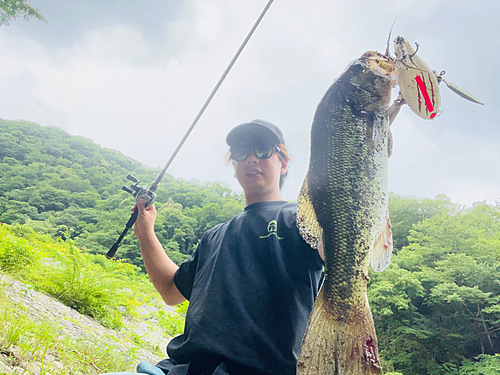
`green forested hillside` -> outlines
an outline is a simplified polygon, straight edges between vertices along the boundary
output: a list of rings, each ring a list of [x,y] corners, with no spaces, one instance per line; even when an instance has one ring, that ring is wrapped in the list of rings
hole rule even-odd
[[[460,209],[444,197],[433,200],[399,197],[393,196],[391,216],[394,220],[395,238],[407,241],[405,246],[396,250],[389,268],[381,273],[371,272],[368,294],[376,326],[381,354],[394,368],[406,375],[435,374],[500,374],[500,206],[477,204],[472,208]],[[403,239],[402,222],[409,230],[409,234]]]
[[[130,182],[125,178],[130,172],[145,184],[152,183],[160,171],[145,166],[119,152],[103,148],[84,138],[72,136],[58,128],[44,127],[25,121],[9,121],[0,119],[0,222],[11,224],[28,224],[36,230],[55,235],[68,228],[76,245],[95,253],[105,253],[118,237],[130,215],[130,209],[134,202],[132,197],[120,188]],[[218,182],[204,183],[197,181],[185,181],[166,175],[157,191],[158,219],[156,223],[157,235],[174,261],[179,262],[188,256],[206,229],[231,217],[243,209],[243,198],[228,187]],[[134,235],[128,235],[122,243],[117,256],[142,267],[139,251]]]
[[[429,200],[392,194],[389,205],[395,246],[391,266],[382,273],[370,272],[369,298],[377,330],[380,351],[385,371],[396,371],[404,375],[447,374],[463,375],[500,374],[500,207],[481,203],[467,209],[454,204],[444,195]],[[0,223],[26,224],[37,231],[54,237],[64,232],[74,240],[75,245],[91,253],[105,253],[117,238],[130,214],[134,198],[120,190],[129,172],[146,184],[152,183],[159,171],[149,168],[118,152],[105,149],[81,137],[74,137],[59,129],[21,121],[0,120]],[[228,219],[243,209],[243,198],[219,182],[182,181],[166,174],[158,190],[156,232],[169,255],[178,263],[189,255],[205,230]],[[138,246],[133,235],[129,233],[116,256],[142,268]],[[7,264],[14,255],[20,263],[22,254],[14,247],[0,248]],[[93,261],[105,267],[108,261],[96,256]]]

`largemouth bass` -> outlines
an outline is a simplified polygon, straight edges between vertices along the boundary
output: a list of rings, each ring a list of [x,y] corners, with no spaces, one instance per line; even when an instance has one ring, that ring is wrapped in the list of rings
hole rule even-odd
[[[375,271],[382,271],[389,265],[392,248],[392,236],[388,213],[387,160],[391,151],[388,108],[391,90],[398,75],[394,63],[384,55],[374,52],[367,52],[359,59],[354,61],[329,89],[317,107],[311,131],[311,151],[309,168],[298,198],[297,224],[304,239],[313,247],[318,247],[322,242],[325,256],[325,280],[312,312],[298,361],[297,374],[346,374],[359,375],[380,373],[376,334],[367,296],[368,269],[370,260]]]

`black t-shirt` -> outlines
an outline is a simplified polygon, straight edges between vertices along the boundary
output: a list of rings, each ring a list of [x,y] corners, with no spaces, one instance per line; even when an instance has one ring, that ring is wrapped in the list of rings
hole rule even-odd
[[[229,221],[214,227],[205,233],[194,254],[181,265],[175,276],[174,281],[178,289],[190,302],[187,314],[184,334],[173,339],[166,348],[170,357],[180,363],[189,362],[202,353],[207,353],[267,374],[295,374],[296,361],[321,278],[323,263],[317,251],[309,246],[301,237],[296,227],[296,204],[280,201],[258,203],[247,206],[244,211]]]

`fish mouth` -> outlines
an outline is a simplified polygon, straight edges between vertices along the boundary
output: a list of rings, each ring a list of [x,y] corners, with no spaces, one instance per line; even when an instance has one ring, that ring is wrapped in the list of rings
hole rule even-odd
[[[362,55],[361,59],[369,68],[373,72],[378,75],[385,76],[389,77],[392,80],[397,80],[397,69],[395,63],[391,59],[384,55],[378,52],[368,51]]]

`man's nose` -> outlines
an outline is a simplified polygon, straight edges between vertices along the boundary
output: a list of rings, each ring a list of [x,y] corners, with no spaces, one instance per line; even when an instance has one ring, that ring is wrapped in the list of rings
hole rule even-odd
[[[247,164],[258,163],[258,159],[253,151],[252,150],[249,154],[249,155],[246,160],[246,162]]]

